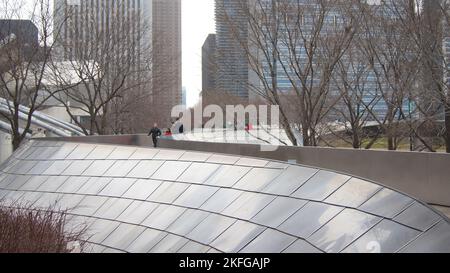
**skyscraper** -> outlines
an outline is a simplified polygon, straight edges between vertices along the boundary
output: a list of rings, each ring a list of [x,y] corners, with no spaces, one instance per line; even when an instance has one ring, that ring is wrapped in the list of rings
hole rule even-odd
[[[202,92],[203,96],[206,96],[208,92],[214,91],[216,90],[217,72],[216,49],[216,34],[209,34],[203,45],[202,50]]]
[[[227,92],[231,95],[245,98],[249,98],[249,67],[246,56],[246,52],[240,42],[244,42],[248,38],[247,19],[246,15],[242,13],[241,5],[246,1],[238,0],[216,0],[216,29],[217,59],[217,79],[216,83],[218,92]]]
[[[142,50],[150,48],[151,42],[152,1],[144,0],[113,1],[109,0],[55,0],[54,5],[54,22],[55,20],[54,35],[57,40],[57,50],[59,57],[65,60],[72,60],[78,58],[89,57],[89,47],[98,41],[97,47],[107,48],[103,44],[111,41],[118,42],[122,45],[116,48],[123,50],[128,50],[131,44],[138,51],[134,56],[133,62],[137,67],[141,63],[139,59],[150,52],[142,52]]]
[[[153,66],[153,89],[152,87],[155,109],[158,113],[157,120],[162,126],[166,126],[170,125],[171,117],[171,111],[174,106],[182,104],[182,70],[181,63],[182,57],[181,14],[181,0],[153,0],[153,58],[152,62]]]
[[[63,60],[91,59],[97,62],[96,58],[103,60],[100,55],[108,55],[121,56],[122,60],[118,61],[112,60],[103,63],[103,70],[123,70],[123,60],[132,68],[128,70],[135,72],[133,76],[128,78],[125,83],[131,88],[139,82],[139,91],[149,95],[149,101],[145,103],[150,110],[145,123],[159,122],[163,126],[169,125],[172,106],[181,104],[181,0],[129,0],[125,1],[113,0],[55,0],[55,35],[58,39],[57,55]],[[110,53],[112,45],[117,53]],[[88,44],[94,49],[90,51]],[[145,74],[144,78],[139,76]],[[144,84],[140,84],[144,80]]]

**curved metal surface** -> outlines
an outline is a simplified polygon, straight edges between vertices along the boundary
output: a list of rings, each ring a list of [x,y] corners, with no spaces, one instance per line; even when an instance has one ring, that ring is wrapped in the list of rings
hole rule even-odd
[[[58,120],[52,117],[39,112],[38,110],[33,113],[32,123],[52,132],[59,136],[64,137],[70,136],[73,134],[77,136],[83,136],[85,135],[81,129],[74,125],[69,123]],[[0,98],[0,111],[6,114],[10,114],[9,106],[12,104],[4,98]],[[20,105],[19,108],[19,117],[23,120],[27,120],[29,114],[30,108]]]
[[[401,193],[362,179],[308,167],[263,159],[165,149],[153,149],[141,147],[44,141],[31,141],[17,151],[0,169],[0,198],[10,205],[18,201],[26,202],[37,208],[44,208],[56,201],[62,208],[69,209],[73,226],[84,222],[88,227],[88,241],[93,252],[277,252],[450,252],[450,225],[447,219],[419,201]]]

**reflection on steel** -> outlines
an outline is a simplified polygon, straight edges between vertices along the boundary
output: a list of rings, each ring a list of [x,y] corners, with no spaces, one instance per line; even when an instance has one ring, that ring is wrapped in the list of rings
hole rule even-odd
[[[57,201],[61,209],[69,209],[69,223],[74,226],[87,225],[89,251],[100,252],[277,252],[450,252],[450,225],[447,218],[421,202],[402,193],[363,179],[314,168],[265,159],[168,149],[156,149],[139,147],[54,141],[30,141],[18,150],[0,169],[0,199],[4,199],[7,205],[26,202],[36,208],[45,208]]]

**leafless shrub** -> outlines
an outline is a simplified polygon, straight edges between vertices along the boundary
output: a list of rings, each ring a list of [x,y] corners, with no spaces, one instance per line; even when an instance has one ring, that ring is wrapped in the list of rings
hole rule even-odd
[[[10,207],[5,205],[0,200],[0,253],[60,253],[83,252],[86,244],[81,240],[85,232],[85,228],[78,228],[75,230],[67,230],[67,213],[53,206],[45,210],[36,210],[29,206],[25,205]]]

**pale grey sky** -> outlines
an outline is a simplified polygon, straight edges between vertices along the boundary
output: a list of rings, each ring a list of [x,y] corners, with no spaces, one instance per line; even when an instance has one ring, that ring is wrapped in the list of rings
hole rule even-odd
[[[198,100],[202,86],[201,69],[201,48],[208,34],[215,33],[214,8],[214,0],[182,0],[182,6],[183,52],[183,86],[185,86],[187,90],[187,102],[188,106],[193,106]],[[28,7],[33,1],[21,0],[13,0],[16,4],[20,3]]]
[[[214,6],[214,0],[182,0],[183,18],[182,17],[183,37],[183,84],[187,89],[187,102],[188,106],[193,106],[198,100],[202,85],[202,81],[201,48],[208,34],[215,33]]]

